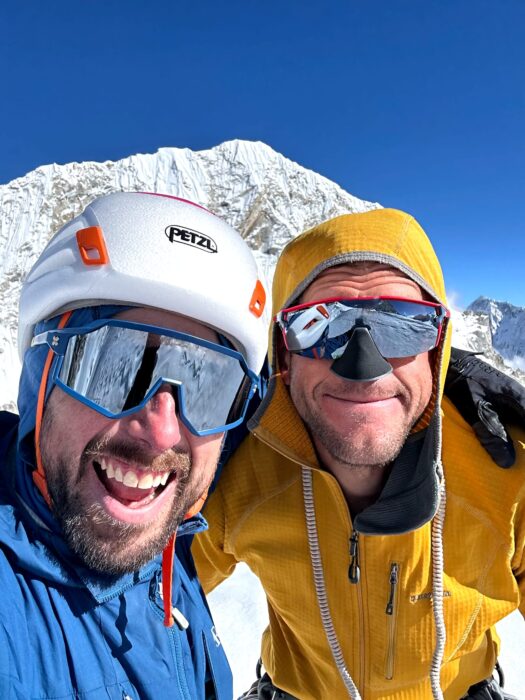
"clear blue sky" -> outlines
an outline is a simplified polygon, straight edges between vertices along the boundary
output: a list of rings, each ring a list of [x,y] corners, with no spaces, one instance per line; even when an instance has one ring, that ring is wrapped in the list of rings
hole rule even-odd
[[[412,212],[427,229],[442,260],[449,288],[463,306],[481,294],[525,305],[525,0],[345,0],[219,1],[118,0],[62,1],[13,0],[0,4],[0,64],[2,68],[2,104],[0,110],[0,184],[46,163],[114,159],[167,146],[207,148],[232,138],[261,140],[294,160],[330,178],[355,195]]]

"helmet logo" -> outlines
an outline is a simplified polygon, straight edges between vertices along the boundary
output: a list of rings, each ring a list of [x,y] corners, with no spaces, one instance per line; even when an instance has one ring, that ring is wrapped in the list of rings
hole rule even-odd
[[[210,237],[199,232],[178,226],[173,225],[168,227],[165,229],[165,233],[171,243],[180,243],[194,247],[209,253],[217,253],[217,246],[214,240]]]

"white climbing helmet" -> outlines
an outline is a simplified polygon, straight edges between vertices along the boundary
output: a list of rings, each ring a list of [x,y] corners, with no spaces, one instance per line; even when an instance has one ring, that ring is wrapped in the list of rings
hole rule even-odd
[[[266,352],[269,312],[265,287],[249,247],[236,231],[209,211],[190,202],[165,195],[121,192],[101,197],[92,202],[81,215],[64,226],[50,241],[26,278],[20,298],[18,343],[21,358],[31,342],[36,324],[67,310],[99,304],[117,304],[152,307],[178,313],[201,322],[224,334],[245,357],[248,367],[256,373],[260,372]]]

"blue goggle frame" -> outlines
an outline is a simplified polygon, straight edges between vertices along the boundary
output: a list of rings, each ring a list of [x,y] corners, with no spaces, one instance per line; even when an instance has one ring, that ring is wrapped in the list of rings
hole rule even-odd
[[[254,372],[249,369],[242,354],[234,349],[185,333],[162,327],[117,319],[100,319],[82,327],[74,327],[48,331],[39,334],[32,339],[32,346],[45,344],[58,356],[49,378],[50,384],[58,386],[66,393],[90,408],[110,419],[118,419],[140,411],[158,391],[162,385],[168,384],[176,388],[177,415],[191,433],[197,436],[206,436],[226,431],[240,425],[244,420],[249,402],[257,389],[261,390],[260,379]],[[212,361],[215,353],[232,360],[231,366],[233,374],[237,362],[240,369],[238,383],[232,383],[230,387],[217,386],[215,391],[219,392],[229,388],[233,398],[227,412],[225,403],[221,412],[227,414],[219,425],[203,427],[194,415],[191,420],[187,397],[192,398],[192,388],[179,378],[161,375],[157,377],[153,375],[155,379],[141,400],[127,409],[117,411],[111,410],[68,385],[61,376],[63,369],[70,370],[74,360],[68,360],[69,366],[65,366],[70,341],[75,338],[87,336],[106,327],[110,329],[127,329],[162,338],[172,339],[183,344],[203,349],[203,358],[208,350],[209,368],[213,374],[214,367]],[[197,405],[200,399],[200,393],[196,392],[192,402]],[[140,365],[132,378],[134,382],[142,365]],[[227,421],[234,406],[236,413]],[[204,412],[206,405],[200,408]],[[146,348],[155,346],[143,345]],[[175,360],[172,365],[178,366]]]

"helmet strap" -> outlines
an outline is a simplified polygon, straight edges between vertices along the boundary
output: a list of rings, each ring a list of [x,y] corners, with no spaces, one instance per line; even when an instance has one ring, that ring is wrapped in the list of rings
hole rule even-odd
[[[40,437],[46,393],[48,378],[52,363],[55,355],[53,351],[49,349],[43,369],[37,400],[35,423],[35,445],[36,467],[32,474],[34,483],[41,493],[48,506],[51,507],[51,500],[47,485],[47,481],[41,455],[40,442]],[[61,329],[67,324],[72,312],[68,311],[62,315],[57,328]]]

